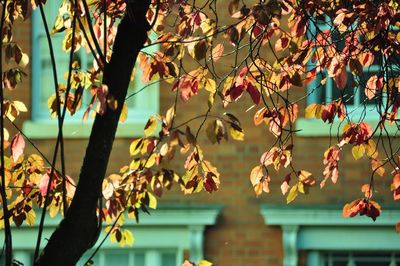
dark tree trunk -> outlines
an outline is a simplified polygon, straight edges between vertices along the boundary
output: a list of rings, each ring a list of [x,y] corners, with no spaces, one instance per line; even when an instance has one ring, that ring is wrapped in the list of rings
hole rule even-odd
[[[97,239],[98,225],[96,213],[97,201],[102,195],[101,189],[107,166],[124,100],[126,96],[131,74],[137,57],[147,37],[147,32],[150,28],[145,16],[149,6],[150,0],[127,0],[127,8],[125,16],[119,25],[113,49],[113,53],[109,63],[105,68],[103,81],[109,88],[109,92],[118,102],[118,108],[114,111],[108,109],[103,116],[97,115],[95,119],[84,159],[76,192],[66,216],[52,235],[43,251],[34,265],[40,266],[47,265],[69,266],[75,265],[84,252],[91,247]]]

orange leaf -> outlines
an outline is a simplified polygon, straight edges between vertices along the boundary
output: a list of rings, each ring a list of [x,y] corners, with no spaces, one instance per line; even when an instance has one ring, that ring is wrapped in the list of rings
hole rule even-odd
[[[220,43],[221,44],[218,44],[213,48],[212,53],[212,58],[214,62],[218,60],[222,55],[224,50],[224,46]]]
[[[253,186],[257,185],[260,181],[263,176],[263,172],[262,165],[257,165],[259,166],[254,167],[251,172],[250,176],[250,180]]]
[[[264,120],[264,115],[267,111],[267,109],[268,108],[264,107],[262,108],[255,113],[253,120],[255,125],[257,126],[261,124]]]
[[[367,198],[371,198],[373,193],[372,194],[372,189],[369,184],[364,184],[361,188],[362,193],[364,193],[364,196]]]

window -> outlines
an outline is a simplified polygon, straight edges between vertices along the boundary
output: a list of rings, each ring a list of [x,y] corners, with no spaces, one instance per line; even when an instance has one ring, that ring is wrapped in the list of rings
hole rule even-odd
[[[400,261],[399,253],[391,252],[321,252],[316,256],[319,256],[319,263],[314,265],[323,266],[396,266]]]
[[[54,85],[50,55],[47,40],[39,10],[34,10],[32,17],[32,120],[24,123],[23,128],[29,137],[42,138],[55,137],[57,134],[57,124],[56,119],[50,120],[50,114],[47,103],[50,96],[54,94]],[[141,81],[141,71],[137,68],[135,78],[129,87],[127,103],[129,109],[128,120],[124,123],[119,124],[118,136],[132,136],[135,134],[141,134],[144,126],[149,116],[157,113],[159,108],[159,97],[158,84],[151,85],[133,97],[128,96],[144,87],[144,85]],[[82,124],[81,120],[85,109],[85,104],[88,105],[90,99],[83,99],[82,110],[71,117],[69,114],[66,115],[64,127],[64,133],[66,137],[78,137],[89,136],[90,132],[89,122]],[[63,75],[68,71],[69,59],[69,53],[65,53],[62,49],[62,45],[64,34],[60,33],[52,36],[53,47],[57,65],[58,83],[67,83]],[[47,22],[51,28],[57,15],[61,0],[48,1],[44,6]],[[86,53],[85,49],[81,49],[75,54],[75,58],[80,64],[83,70],[92,63],[92,58],[91,54]]]
[[[147,249],[143,250],[117,251],[119,250],[111,251],[101,251],[93,260],[95,266],[118,266],[122,265],[143,266],[149,265],[153,266],[174,266],[179,265],[177,261],[177,250],[169,250]],[[86,262],[90,255],[83,256],[78,265],[82,265]]]
[[[131,230],[134,236],[135,240],[133,247],[126,247],[122,248],[107,239],[94,258],[95,266],[119,266],[123,265],[138,266],[180,266],[185,258],[189,258],[194,261],[199,261],[204,258],[203,248],[204,242],[204,231],[206,226],[214,225],[218,215],[221,210],[221,206],[217,205],[191,205],[189,208],[184,205],[162,205],[156,210],[152,210],[151,215],[141,214],[140,220],[140,224],[136,224],[136,222],[131,220],[125,220],[124,228]],[[27,226],[24,224],[20,229],[13,229],[13,242],[14,258],[26,265],[32,265],[32,261],[37,235],[37,226]],[[56,227],[61,218],[53,219],[47,218],[42,243],[46,243],[45,239],[49,238],[50,234]],[[91,256],[91,249],[84,254],[78,265],[81,266]],[[101,240],[106,235],[102,233],[99,239]]]
[[[326,71],[318,73],[316,78],[307,86],[307,104],[317,103],[326,104],[338,99],[342,98],[345,104],[347,113],[352,121],[359,121],[360,119],[367,120],[374,125],[378,123],[379,116],[376,109],[380,104],[374,99],[369,100],[365,94],[364,89],[369,78],[374,75],[382,76],[387,80],[389,75],[392,77],[400,73],[399,64],[399,56],[392,55],[390,59],[384,59],[380,51],[375,55],[374,60],[370,66],[362,68],[363,72],[361,75],[355,75],[351,73],[349,67],[347,67],[347,82],[344,89],[338,89],[334,80],[327,75]],[[337,131],[345,124],[336,120],[331,128],[329,124],[324,124],[322,121],[299,119],[297,126],[299,136],[317,136],[335,134],[341,130]],[[325,30],[330,30],[333,23],[328,17],[311,19],[309,24],[308,35],[308,39],[314,39]],[[341,51],[345,44],[343,37],[338,31],[330,31],[330,42],[335,44]],[[316,69],[317,63],[315,62],[310,62],[308,69]],[[389,132],[395,131],[396,127],[388,127]],[[399,32],[395,28],[394,33]]]
[[[303,208],[296,206],[261,205],[261,213],[267,225],[277,225],[282,227],[282,235],[284,255],[284,266],[298,266],[299,258],[299,252],[306,253],[305,266],[378,266],[382,265],[389,266],[396,266],[400,261],[400,237],[396,232],[394,226],[400,217],[400,211],[387,209],[379,216],[375,222],[367,217],[342,218],[342,209],[331,206],[324,208]]]

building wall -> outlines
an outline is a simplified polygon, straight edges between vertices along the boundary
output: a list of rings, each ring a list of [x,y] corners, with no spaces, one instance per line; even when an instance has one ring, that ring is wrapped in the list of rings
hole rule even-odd
[[[207,227],[205,237],[205,258],[220,266],[235,265],[282,265],[283,261],[282,236],[280,226],[266,226],[259,210],[259,205],[263,203],[286,205],[286,197],[281,195],[280,186],[287,169],[276,173],[271,172],[271,193],[261,195],[258,199],[254,194],[249,178],[250,170],[259,163],[259,158],[273,142],[274,138],[269,132],[267,126],[254,127],[252,120],[256,108],[246,113],[245,110],[252,105],[250,98],[246,93],[238,103],[233,103],[224,111],[218,102],[216,112],[220,114],[225,111],[232,113],[240,119],[246,134],[244,143],[230,140],[219,145],[212,145],[207,142],[205,134],[201,134],[200,142],[205,144],[204,155],[218,168],[221,175],[221,186],[218,192],[210,194],[203,192],[193,195],[183,195],[177,185],[163,195],[160,203],[215,204],[222,204],[224,208],[215,226]],[[325,188],[314,187],[308,196],[301,195],[291,204],[321,206],[328,204],[342,204],[361,197],[360,186],[369,181],[370,168],[366,160],[353,161],[350,149],[344,151],[340,160],[340,177],[337,185],[328,182]],[[295,168],[311,171],[318,180],[322,180],[323,167],[322,163],[323,153],[329,146],[329,138],[325,137],[310,138],[297,136],[294,143],[295,148],[294,161]],[[77,179],[88,139],[65,139],[66,164],[69,175]],[[205,111],[207,107],[207,95],[203,90],[187,104],[180,102],[178,108],[178,121],[184,121]],[[129,139],[116,139],[109,165],[109,173],[115,172],[125,163],[129,163],[129,144],[136,135]],[[24,83],[13,92],[13,99],[24,101],[29,109],[31,104],[31,94],[30,87],[31,77],[29,68]],[[29,21],[18,26],[15,37],[25,51],[30,54],[31,31]],[[377,177],[376,199],[392,203],[388,184],[391,182],[387,177],[383,178]],[[169,85],[161,84],[160,95],[161,114],[170,107],[175,97]],[[49,159],[52,155],[55,139],[35,139],[34,142]],[[295,98],[305,93],[305,88],[294,88],[291,92]],[[183,160],[179,160],[174,163],[179,167],[178,173],[183,173]],[[27,153],[35,152],[31,145],[27,145]],[[24,114],[22,119],[30,119],[30,114]],[[230,62],[224,62],[219,67],[226,67]],[[305,109],[303,101],[299,110]],[[21,119],[17,124],[21,127]]]

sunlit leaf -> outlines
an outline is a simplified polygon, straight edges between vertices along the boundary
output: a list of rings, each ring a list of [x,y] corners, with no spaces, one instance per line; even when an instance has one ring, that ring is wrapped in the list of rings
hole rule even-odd
[[[154,132],[156,130],[157,126],[156,120],[154,116],[151,116],[147,122],[144,128],[144,132],[146,137],[147,137],[151,136]]]
[[[126,121],[128,116],[128,107],[126,103],[124,102],[121,112],[121,114],[119,118],[119,121],[122,123]]]
[[[355,160],[357,160],[363,157],[363,156],[365,152],[365,146],[364,144],[360,144],[360,145],[353,146],[352,149],[352,154]]]
[[[230,134],[232,138],[239,141],[243,141],[244,139],[244,133],[242,129],[238,126],[232,123],[231,122],[229,129]]]
[[[290,190],[287,197],[287,204],[291,203],[297,196],[298,194],[298,184],[297,184],[293,186]]]
[[[149,192],[147,192],[147,194],[149,198],[149,204],[148,206],[153,209],[156,209],[157,207],[157,201],[156,197]]]

